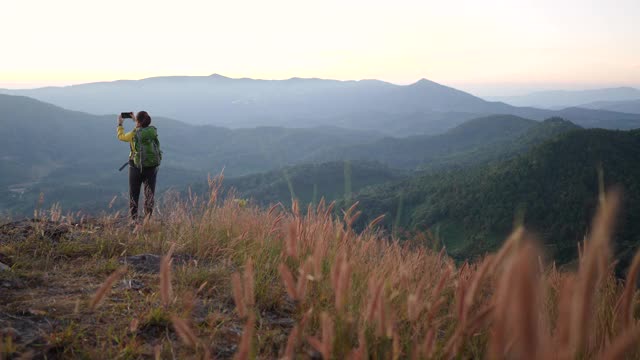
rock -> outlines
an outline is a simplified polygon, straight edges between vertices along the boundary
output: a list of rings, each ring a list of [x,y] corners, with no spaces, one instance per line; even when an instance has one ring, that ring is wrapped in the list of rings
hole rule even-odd
[[[26,312],[20,313],[15,313],[11,314],[0,312],[0,339],[4,336],[10,336],[14,339],[16,343],[28,348],[42,348],[47,344],[47,340],[43,338],[42,334],[47,334],[52,332],[54,327],[60,327],[60,322],[45,316],[37,316],[27,315]]]
[[[132,267],[135,271],[145,273],[158,273],[160,270],[160,264],[162,256],[151,254],[139,254],[118,259],[120,263]],[[173,265],[197,264],[197,260],[191,256],[182,254],[176,254],[172,256]]]
[[[127,290],[140,290],[144,288],[145,288],[145,284],[142,281],[134,279],[123,279],[121,283],[123,288]]]
[[[142,254],[138,255],[130,256],[120,259],[120,263],[131,266],[135,271],[146,273],[159,273],[160,267],[161,257],[157,255],[151,254]]]
[[[27,309],[24,313],[25,315],[38,316],[44,316],[48,313],[46,311],[35,309]]]
[[[265,325],[269,326],[273,326],[289,328],[293,327],[295,324],[295,320],[291,316],[287,316],[284,314],[279,314],[268,312],[262,312],[261,320]]]
[[[16,290],[17,289],[23,289],[26,287],[24,282],[19,279],[6,279],[4,280],[0,280],[0,288]]]
[[[313,360],[322,360],[323,358],[321,353],[314,349],[310,348],[306,350],[308,357]]]
[[[69,224],[40,219],[26,219],[3,224],[0,228],[0,243],[5,242],[18,242],[23,241],[33,234],[37,234],[46,238],[53,242],[57,242],[71,231],[73,227]]]
[[[295,320],[290,318],[280,318],[278,319],[274,319],[270,321],[269,320],[269,325],[275,326],[286,327],[293,327],[295,324]]]
[[[195,298],[193,302],[192,315],[196,324],[201,324],[206,323],[207,320],[210,319],[211,313],[209,308],[200,298]]]
[[[237,345],[233,344],[217,344],[215,350],[216,355],[220,358],[230,358],[236,353],[237,349]]]
[[[7,265],[1,262],[0,263],[0,271],[9,271],[11,268]]]
[[[11,258],[11,257],[8,256],[2,253],[0,253],[0,263],[2,263],[10,267],[13,266],[13,262]]]
[[[232,323],[228,326],[227,330],[232,333],[238,336],[241,336],[243,332],[243,328],[240,324],[236,324]]]

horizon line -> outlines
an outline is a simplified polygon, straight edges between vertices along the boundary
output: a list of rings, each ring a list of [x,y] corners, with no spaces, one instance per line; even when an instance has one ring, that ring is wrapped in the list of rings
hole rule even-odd
[[[526,94],[553,91],[581,91],[628,88],[640,90],[640,84],[622,84],[568,83],[564,84],[560,83],[514,82],[474,82],[468,83],[454,82],[454,85],[448,85],[444,82],[432,80],[426,77],[422,77],[412,82],[396,82],[372,78],[350,79],[340,79],[320,77],[303,77],[295,76],[283,78],[269,78],[235,77],[226,76],[218,73],[212,73],[208,75],[164,75],[150,76],[139,78],[125,78],[110,80],[101,80],[81,82],[52,82],[48,85],[43,85],[48,82],[40,83],[31,82],[27,83],[20,83],[12,82],[4,83],[0,79],[0,90],[33,90],[49,88],[64,88],[95,84],[104,84],[120,82],[133,82],[165,78],[207,78],[214,77],[231,80],[276,81],[307,80],[311,80],[345,82],[379,82],[397,86],[410,86],[425,81],[460,90],[460,87],[538,87],[535,85],[541,85],[538,90],[534,90],[523,93]],[[491,95],[491,97],[514,96],[520,95]]]

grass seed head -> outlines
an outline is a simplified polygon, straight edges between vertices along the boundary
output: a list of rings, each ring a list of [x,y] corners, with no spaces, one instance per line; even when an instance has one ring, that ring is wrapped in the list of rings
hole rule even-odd
[[[244,290],[240,274],[236,272],[232,274],[232,290],[237,312],[240,317],[243,318],[247,316],[247,310],[245,302]]]
[[[121,276],[125,274],[127,270],[126,266],[122,266],[112,273],[104,282],[98,289],[92,298],[89,304],[90,310],[95,310],[103,301],[111,290],[113,285]]]
[[[172,315],[171,317],[171,321],[176,332],[181,341],[186,345],[192,348],[196,347],[198,343],[198,339],[191,327],[187,323],[186,321],[176,316]]]
[[[171,274],[171,267],[172,261],[169,256],[163,256],[161,260],[160,269],[160,290],[161,300],[164,306],[167,307],[171,304],[172,293]]]

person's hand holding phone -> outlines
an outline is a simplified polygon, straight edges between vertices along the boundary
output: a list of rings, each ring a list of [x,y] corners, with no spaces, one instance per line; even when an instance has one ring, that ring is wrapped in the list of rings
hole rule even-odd
[[[122,126],[123,123],[125,118],[131,118],[135,123],[135,116],[133,112],[122,112],[118,117],[118,125],[121,126]]]

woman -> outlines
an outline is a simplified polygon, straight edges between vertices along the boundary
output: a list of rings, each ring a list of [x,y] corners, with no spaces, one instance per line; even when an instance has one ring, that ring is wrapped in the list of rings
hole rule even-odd
[[[137,125],[131,132],[125,133],[123,125],[124,119],[121,114],[118,118],[117,136],[119,140],[130,143],[129,170],[130,217],[135,222],[138,218],[138,207],[141,185],[144,184],[144,192],[145,196],[144,211],[145,218],[149,218],[153,213],[156,179],[159,165],[162,157],[162,153],[159,148],[159,143],[157,135],[157,128],[150,126],[151,118],[146,111],[141,111],[136,114],[131,113],[132,118]]]

